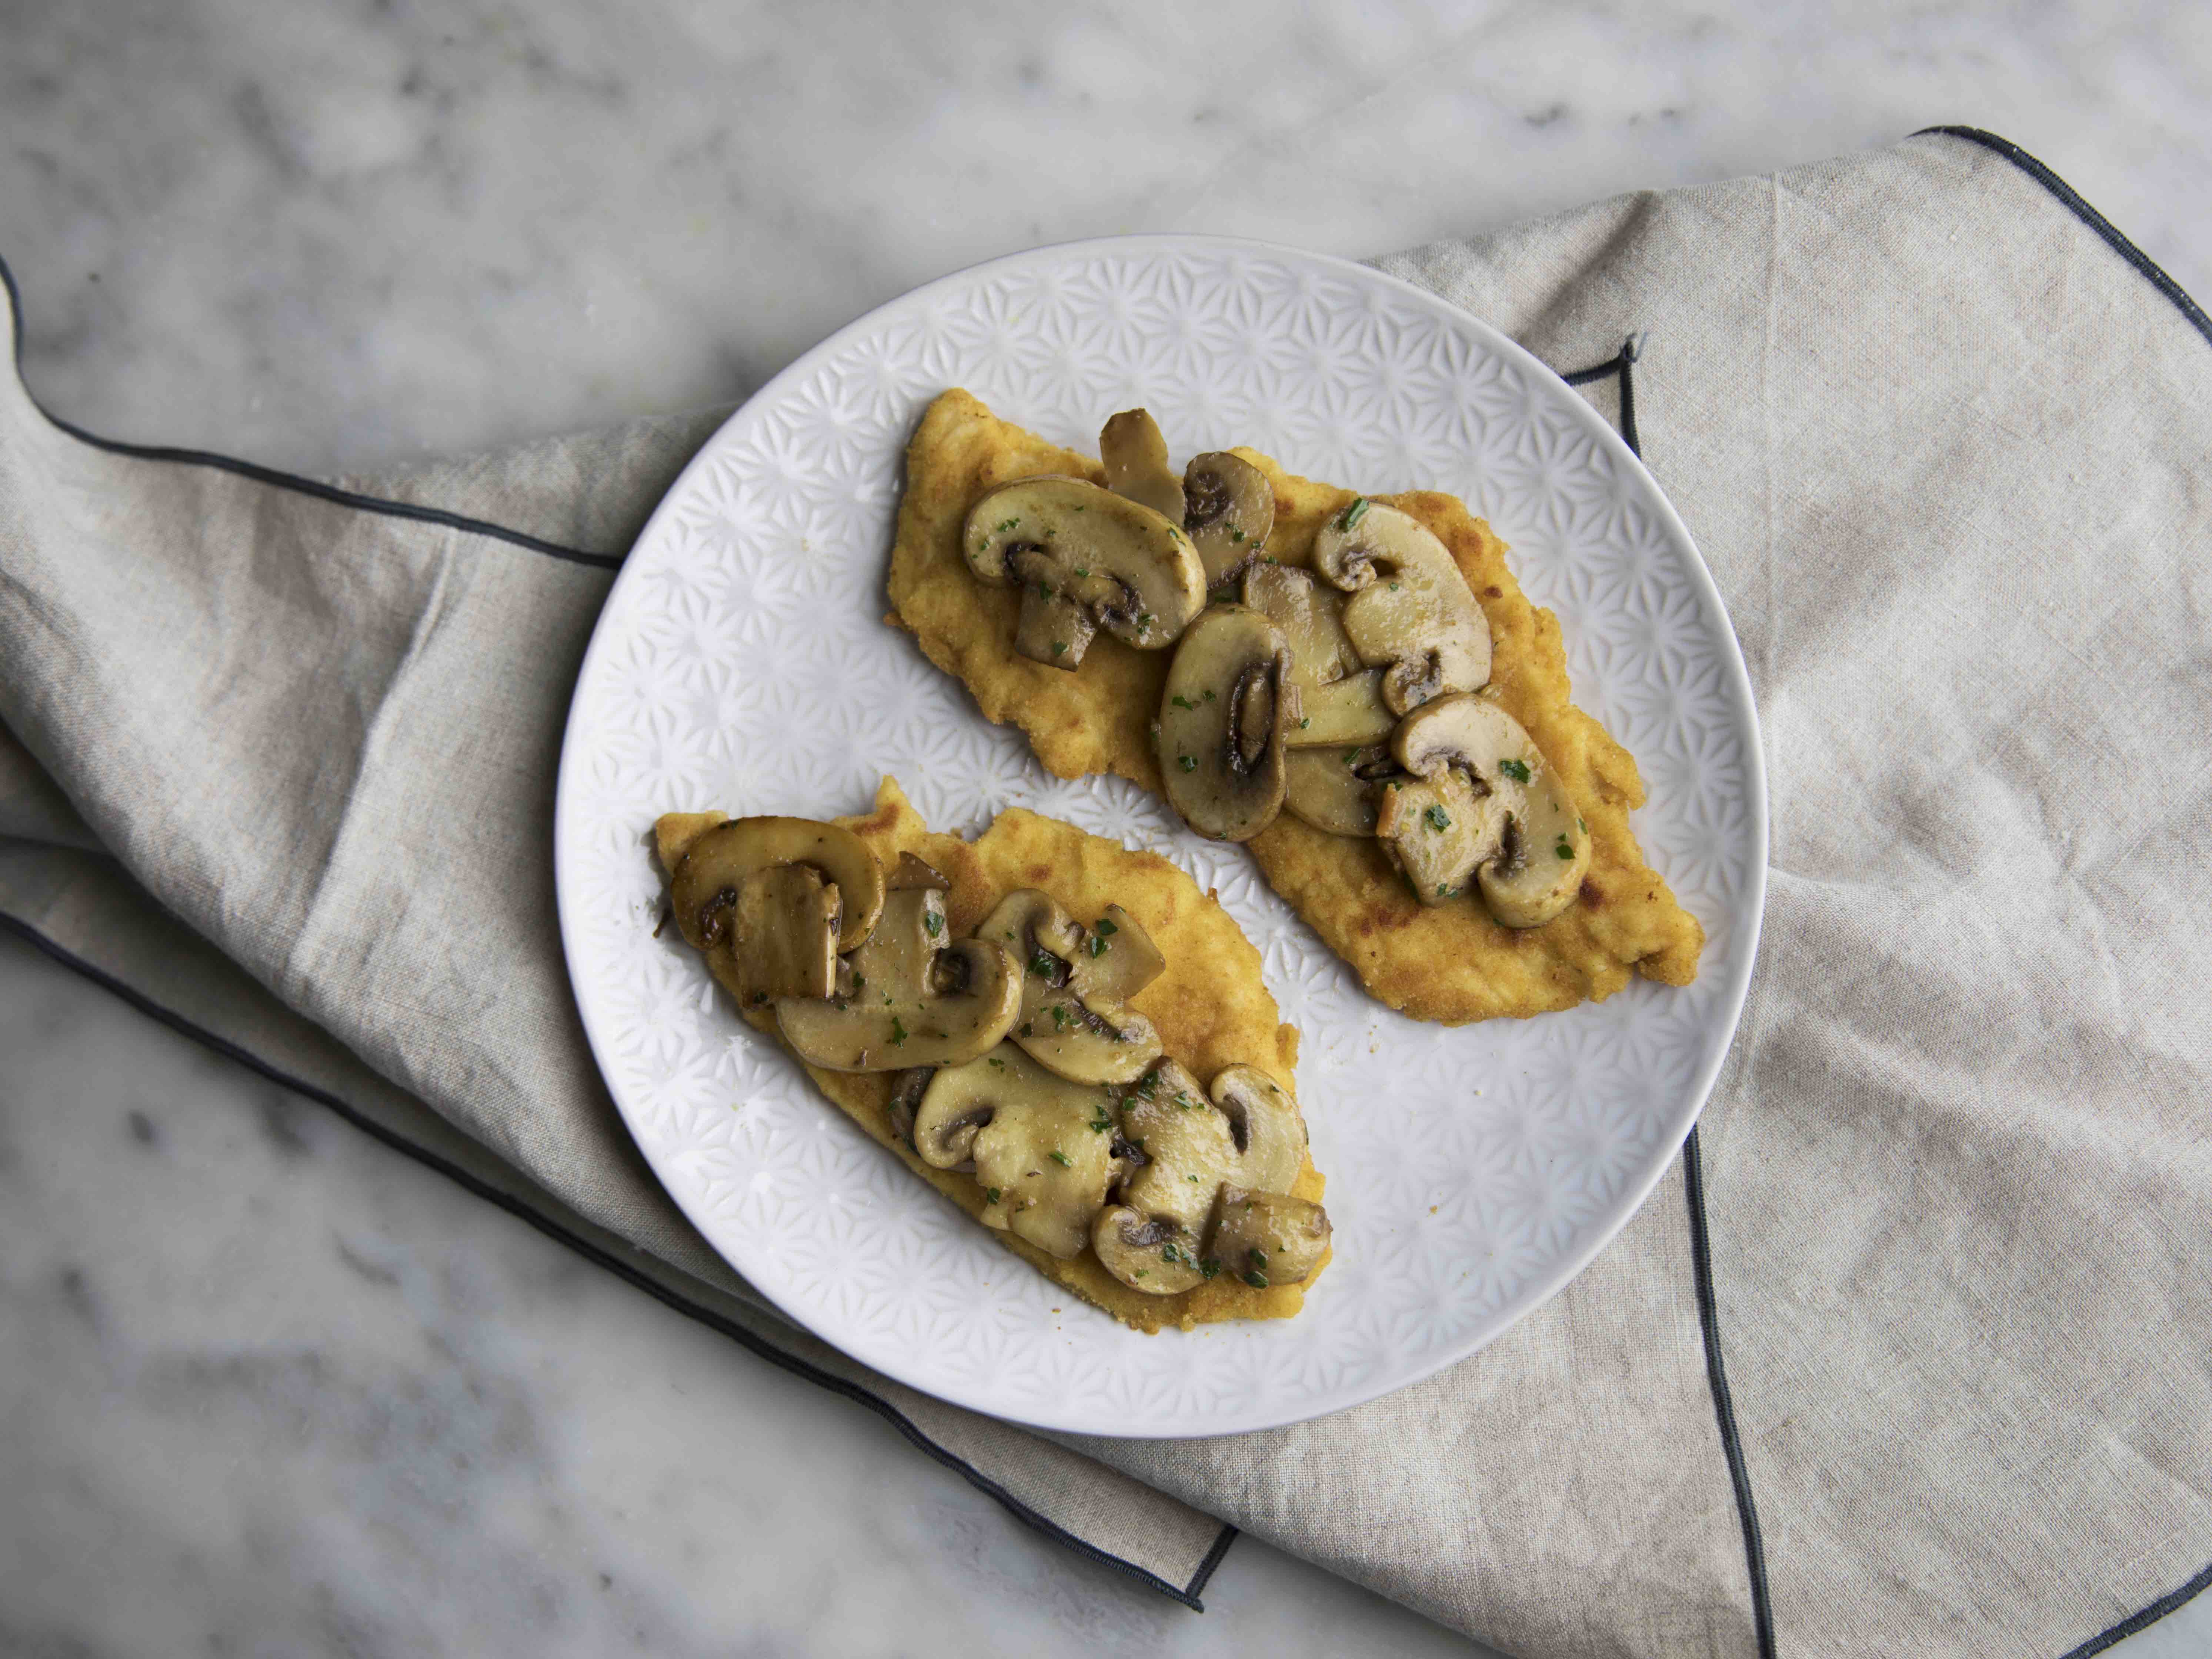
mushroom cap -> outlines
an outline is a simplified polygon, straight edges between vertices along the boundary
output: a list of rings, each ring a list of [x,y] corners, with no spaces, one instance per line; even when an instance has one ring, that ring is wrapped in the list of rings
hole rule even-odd
[[[781,997],[826,998],[835,990],[840,899],[838,888],[826,882],[812,865],[774,865],[749,872],[741,878],[728,925],[708,954],[728,951],[732,958],[733,992],[741,1007],[752,1007]]]
[[[678,863],[672,881],[671,902],[686,941],[703,951],[725,934],[744,877],[757,869],[787,864],[810,865],[836,887],[841,904],[838,948],[849,951],[867,938],[875,927],[884,902],[884,876],[872,853],[854,832],[836,824],[797,817],[763,816],[725,821],[696,837]]]
[[[1291,653],[1291,683],[1298,690],[1299,716],[1285,734],[1291,748],[1356,745],[1387,739],[1398,718],[1382,700],[1383,669],[1367,669],[1342,625],[1343,595],[1316,583],[1310,573],[1262,560],[1248,568],[1243,580],[1243,604],[1267,617],[1282,632]]]
[[[1257,467],[1231,452],[1208,452],[1194,456],[1186,467],[1181,489],[1184,504],[1182,523],[1198,550],[1209,583],[1221,581],[1242,562],[1260,552],[1274,524],[1274,497],[1267,476]]]
[[[922,1093],[915,1114],[914,1139],[918,1154],[937,1169],[957,1169],[969,1164],[987,1200],[981,1218],[988,1225],[1010,1231],[1062,1260],[1074,1257],[1091,1242],[1093,1221],[1116,1171],[1109,1093],[1102,1088],[1073,1083],[1045,1071],[1012,1044],[1001,1044],[989,1054],[939,1072]]]
[[[1313,567],[1323,579],[1352,594],[1343,611],[1343,627],[1364,664],[1386,669],[1382,691],[1389,708],[1401,715],[1437,696],[1480,689],[1491,675],[1492,643],[1487,619],[1444,544],[1409,514],[1359,498],[1327,522],[1314,543]]]
[[[886,896],[878,927],[847,958],[851,975],[848,994],[825,1000],[785,999],[775,1004],[781,1032],[802,1059],[825,1070],[852,1072],[902,1070],[918,1066],[955,1066],[975,1058],[1000,1043],[1018,1015],[1022,1000],[1018,969],[1010,951],[987,940],[951,939],[941,890],[908,887]]]
[[[1208,1261],[1255,1288],[1302,1282],[1309,1277],[1329,1247],[1332,1229],[1322,1206],[1289,1194],[1229,1186],[1222,1189],[1218,1214],[1206,1250]]]
[[[1486,902],[1501,925],[1519,928],[1540,926],[1563,912],[1578,890],[1590,859],[1590,839],[1560,779],[1521,723],[1488,697],[1459,695],[1440,698],[1413,712],[1401,724],[1393,744],[1401,763],[1425,781],[1465,776],[1498,816],[1497,842],[1478,860],[1474,878]]]
[[[1021,1004],[1011,1039],[1042,1066],[1074,1081],[1097,1084],[1127,1083],[1142,1075],[1161,1054],[1161,1040],[1149,1018],[1127,1007],[1126,1001],[1164,971],[1164,961],[1141,926],[1119,906],[1109,906],[1094,929],[1084,927],[1048,892],[1024,888],[1007,894],[978,927],[975,936],[1008,949],[1020,968]]]
[[[1345,749],[1293,748],[1286,757],[1285,808],[1300,819],[1328,833],[1350,837],[1374,837],[1377,830],[1376,790],[1402,773],[1387,747],[1378,744]]]
[[[971,508],[963,529],[963,549],[972,573],[989,585],[1020,586],[1023,594],[1016,648],[1036,660],[1071,670],[1079,665],[1097,628],[1103,626],[1134,647],[1157,650],[1174,642],[1205,603],[1205,576],[1197,552],[1179,526],[1154,510],[1083,479],[1049,474],[1016,481],[989,491]]]
[[[1200,1267],[1199,1235],[1161,1218],[1150,1216],[1124,1206],[1110,1206],[1100,1212],[1092,1227],[1091,1245],[1101,1263],[1125,1285],[1148,1294],[1173,1295],[1192,1289],[1209,1277]]]
[[[1160,706],[1157,744],[1166,793],[1190,828],[1214,840],[1249,841],[1271,823],[1283,803],[1286,731],[1297,719],[1297,692],[1289,684],[1291,653],[1280,630],[1262,614],[1240,605],[1209,608],[1188,629],[1170,665]]]
[[[1100,434],[1100,456],[1108,487],[1117,494],[1152,508],[1176,525],[1185,523],[1185,488],[1170,466],[1167,445],[1157,423],[1146,409],[1139,408],[1116,413],[1107,421]]]

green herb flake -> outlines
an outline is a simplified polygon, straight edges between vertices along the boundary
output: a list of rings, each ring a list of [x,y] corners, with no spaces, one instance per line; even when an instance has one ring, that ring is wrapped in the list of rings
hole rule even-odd
[[[1102,917],[1097,921],[1095,932],[1101,936],[1110,936],[1119,932],[1118,925],[1109,917]]]
[[[1078,578],[1087,578],[1090,574],[1088,568],[1084,567],[1075,567],[1072,574]]]
[[[1299,723],[1301,731],[1310,726],[1311,722],[1310,718],[1302,718]]]
[[[1370,503],[1363,496],[1356,498],[1343,509],[1336,520],[1336,528],[1342,532],[1351,531],[1365,515]]]
[[[1571,846],[1563,837],[1554,848],[1556,857],[1562,861],[1571,861],[1575,855]]]
[[[865,988],[866,981],[864,976],[855,974],[853,980],[854,988],[856,991]]]
[[[1102,1108],[1098,1117],[1088,1126],[1094,1133],[1105,1133],[1112,1127],[1110,1121],[1105,1115]]]
[[[1143,1269],[1135,1269],[1133,1275],[1135,1278],[1141,1279],[1148,1276],[1148,1270]]]
[[[930,937],[935,938],[941,934],[944,926],[943,917],[933,911],[925,913],[924,922],[926,930]]]
[[[1457,890],[1447,884],[1439,884],[1436,890],[1437,897],[1450,897],[1455,896]]]
[[[1194,709],[1195,705],[1179,693],[1170,698],[1170,702],[1173,706],[1187,710]]]
[[[1065,641],[1054,641],[1052,646],[1053,655],[1056,656],[1062,654],[1068,649]]]
[[[1048,979],[1051,978],[1057,965],[1057,959],[1047,952],[1040,950],[1032,956],[1028,964],[1029,971],[1037,977]]]
[[[1443,807],[1439,805],[1431,804],[1425,809],[1423,815],[1424,820],[1431,832],[1441,832],[1450,827],[1451,819]]]
[[[1195,758],[1188,755],[1178,756],[1178,764],[1181,770],[1186,774],[1194,772],[1198,764]]]
[[[1232,541],[1238,544],[1244,542],[1247,538],[1242,530],[1232,526],[1230,532]]]
[[[1001,1193],[1000,1188],[993,1187],[985,1188],[988,1201],[993,1205],[1000,1204],[1001,1198]]]
[[[1061,1152],[1054,1148],[1047,1154],[1054,1163],[1063,1168],[1072,1167],[1072,1161]]]
[[[1195,1174],[1191,1174],[1187,1176],[1187,1180],[1192,1183],[1195,1184],[1200,1182],[1200,1177]]]
[[[1221,1264],[1218,1257],[1208,1256],[1199,1264],[1200,1273],[1205,1279],[1211,1280],[1218,1275],[1221,1268]]]
[[[1068,1016],[1065,1006],[1061,1004],[1055,1004],[1051,1007],[1055,1030],[1064,1030],[1068,1024]]]
[[[1388,584],[1389,591],[1393,592],[1400,591],[1401,584],[1395,580]]]
[[[1172,1097],[1176,1104],[1182,1109],[1192,1109],[1194,1104],[1186,1092],[1178,1091]]]
[[[1005,1069],[1005,1061],[995,1056],[990,1056],[988,1063],[994,1067],[1000,1069]]]
[[[1499,762],[1499,770],[1502,775],[1524,785],[1531,780],[1531,770],[1525,763],[1516,759],[1509,758]]]
[[[1038,594],[1042,598],[1048,599],[1054,598],[1054,590],[1050,584],[1039,580],[1036,585]]]
[[[1243,1275],[1243,1281],[1249,1285],[1254,1288],[1262,1289],[1269,1287],[1269,1280],[1264,1273],[1254,1268]]]
[[[1212,690],[1207,689],[1201,694],[1204,701],[1211,702],[1216,700],[1216,694]]]
[[[1268,1264],[1268,1259],[1264,1250],[1255,1247],[1249,1252],[1252,1263],[1255,1267],[1265,1269]]]
[[[1018,526],[1019,520],[1018,516],[1000,522],[995,528],[995,533],[1003,533]]]
[[[894,1045],[902,1045],[907,1039],[908,1034],[900,1018],[895,1015],[892,1021],[892,1036],[891,1040]]]

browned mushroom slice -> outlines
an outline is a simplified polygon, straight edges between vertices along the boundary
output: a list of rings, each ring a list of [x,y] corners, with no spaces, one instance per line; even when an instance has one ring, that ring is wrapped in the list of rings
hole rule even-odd
[[[1291,653],[1291,679],[1299,695],[1299,717],[1285,732],[1290,747],[1340,747],[1383,742],[1395,726],[1397,718],[1383,702],[1383,670],[1365,668],[1340,622],[1344,597],[1317,584],[1309,573],[1262,561],[1248,568],[1242,581],[1244,604],[1270,618],[1282,632]]]
[[[1164,971],[1164,962],[1141,926],[1118,906],[1109,906],[1093,928],[1085,928],[1048,893],[1025,888],[1008,894],[976,929],[976,936],[1008,948],[1021,968],[1022,1006],[1011,1039],[1046,1068],[1072,1079],[1093,1084],[1127,1083],[1142,1075],[1161,1054],[1161,1041],[1151,1021],[1127,1006],[1127,1000]]]
[[[1280,631],[1261,613],[1240,605],[1212,606],[1188,628],[1170,668],[1158,717],[1158,751],[1167,795],[1190,828],[1214,840],[1249,841],[1272,822],[1283,803],[1286,729],[1297,719],[1297,691],[1287,684],[1291,653]]]
[[[1042,477],[1016,481],[988,492],[969,510],[962,547],[974,575],[991,585],[1019,587],[1023,597],[1014,645],[1021,655],[1071,671],[1079,665],[1097,628],[1103,627],[1126,643],[1141,649],[1164,648],[1176,641],[1205,602],[1204,574],[1197,553],[1179,525],[1144,506],[1079,477]]]
[[[1577,894],[1592,855],[1589,837],[1558,774],[1517,720],[1484,696],[1455,696],[1435,700],[1407,717],[1394,742],[1396,753],[1408,770],[1431,776],[1463,775],[1485,793],[1500,818],[1500,838],[1474,872],[1483,899],[1499,923],[1516,929],[1541,926],[1564,911]]]
[[[1387,747],[1378,744],[1348,749],[1292,748],[1286,757],[1285,807],[1297,818],[1328,833],[1350,837],[1373,837],[1376,833],[1378,791],[1406,775]]]
[[[848,958],[850,978],[830,1000],[783,1000],[775,1005],[782,1035],[804,1060],[829,1071],[855,1072],[902,1070],[914,1066],[953,1066],[976,1057],[1000,1043],[1020,1012],[1019,972],[1010,952],[988,940],[953,940],[946,923],[942,891],[909,887],[887,896],[878,927]]]
[[[704,951],[726,935],[744,878],[754,871],[781,865],[811,865],[837,888],[842,902],[838,946],[849,951],[869,936],[882,909],[884,891],[883,873],[865,843],[852,831],[835,824],[794,817],[753,817],[724,822],[696,836],[676,866],[672,884],[672,906],[684,939]]]
[[[1210,1276],[1202,1270],[1200,1259],[1200,1235],[1167,1218],[1146,1215],[1126,1206],[1110,1206],[1099,1212],[1091,1234],[1091,1245],[1102,1265],[1128,1287],[1153,1295],[1174,1295],[1194,1288]]]
[[[1222,581],[1239,565],[1260,552],[1274,524],[1273,489],[1260,469],[1230,452],[1210,452],[1194,456],[1186,467],[1182,489],[1184,507],[1182,522],[1199,551],[1209,583]]]
[[[1425,905],[1439,905],[1464,895],[1481,863],[1495,855],[1504,838],[1509,815],[1505,803],[1463,770],[1448,767],[1431,778],[1415,777],[1380,791],[1376,835]]]
[[[1330,1243],[1331,1225],[1322,1206],[1285,1193],[1251,1190],[1232,1186],[1222,1189],[1219,1214],[1206,1247],[1206,1262],[1255,1288],[1304,1282],[1319,1263]]]
[[[1185,522],[1185,488],[1170,468],[1166,444],[1159,428],[1146,410],[1140,408],[1118,413],[1109,419],[1100,434],[1100,457],[1109,488],[1117,494],[1144,505],[1178,525]]]
[[[1381,690],[1391,712],[1402,715],[1422,703],[1447,693],[1478,690],[1490,678],[1492,645],[1487,620],[1447,548],[1424,525],[1404,512],[1362,499],[1357,499],[1326,524],[1314,542],[1313,567],[1323,579],[1352,594],[1343,611],[1342,626],[1364,665],[1386,669]]]
[[[1064,1259],[1078,1255],[1091,1241],[1093,1223],[1117,1170],[1107,1091],[1060,1079],[1036,1065],[1018,1048],[1004,1043],[988,1054],[939,1072],[921,1094],[914,1121],[914,1141],[920,1157],[936,1168],[971,1170],[986,1199],[982,1220]]]
[[[733,993],[741,1007],[750,1008],[779,997],[828,998],[834,989],[840,902],[839,888],[823,882],[817,870],[805,865],[781,865],[752,871],[741,878],[726,940],[734,963]]]

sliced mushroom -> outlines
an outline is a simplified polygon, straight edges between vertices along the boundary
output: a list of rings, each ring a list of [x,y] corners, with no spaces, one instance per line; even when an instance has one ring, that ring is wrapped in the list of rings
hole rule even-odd
[[[1185,488],[1170,466],[1167,446],[1157,423],[1144,408],[1118,412],[1107,422],[1100,435],[1100,455],[1109,488],[1117,494],[1144,505],[1176,524],[1185,523]]]
[[[1231,1187],[1221,1191],[1219,1214],[1206,1249],[1206,1261],[1256,1289],[1303,1282],[1318,1264],[1331,1240],[1331,1225],[1322,1206],[1285,1193]]]
[[[971,509],[963,531],[963,550],[972,572],[987,584],[1019,586],[1023,596],[1015,644],[1022,655],[1071,671],[1079,666],[1097,628],[1103,626],[1128,645],[1146,649],[1164,648],[1178,638],[1205,602],[1204,572],[1197,553],[1179,525],[1150,508],[1080,478],[1049,476],[1016,481],[988,492]]]
[[[1273,526],[1274,494],[1263,471],[1231,452],[1210,452],[1194,456],[1186,469],[1181,487],[1184,507],[1182,522],[1197,548],[1209,583],[1222,581],[1242,562],[1259,553]]]
[[[1109,906],[1093,928],[1085,928],[1048,893],[1029,888],[1009,893],[976,929],[977,937],[1002,945],[1012,953],[1021,973],[1021,1007],[1011,1038],[1041,1065],[1068,1079],[1095,1084],[1127,1083],[1140,1076],[1160,1057],[1161,1042],[1152,1021],[1126,1006],[1127,1000],[1164,971],[1164,962],[1143,927],[1118,906]]]
[[[754,817],[725,822],[697,836],[676,865],[672,886],[672,905],[685,940],[703,951],[725,938],[744,878],[754,871],[781,865],[811,865],[836,886],[842,903],[838,948],[850,951],[874,929],[884,902],[884,876],[872,854],[854,833],[835,824],[788,817]]]
[[[1164,1218],[1149,1216],[1125,1206],[1111,1206],[1098,1213],[1091,1235],[1091,1245],[1102,1265],[1128,1287],[1151,1294],[1173,1295],[1192,1289],[1211,1276],[1200,1267],[1199,1234]]]
[[[1462,696],[1440,699],[1407,717],[1395,743],[1400,759],[1411,771],[1434,775],[1452,769],[1483,781],[1502,803],[1505,814],[1500,844],[1476,874],[1484,900],[1499,923],[1516,929],[1541,926],[1564,911],[1577,894],[1592,855],[1589,835],[1559,778],[1522,726],[1504,709],[1486,697]]]
[[[1386,746],[1373,744],[1350,749],[1291,749],[1286,759],[1285,806],[1296,817],[1328,833],[1351,837],[1370,837],[1377,834],[1376,791],[1393,779],[1402,780],[1405,775]]]
[[[1287,684],[1291,656],[1281,632],[1265,616],[1239,605],[1211,607],[1188,629],[1170,665],[1158,717],[1158,750],[1167,794],[1182,817],[1198,833],[1217,840],[1248,842],[1273,819],[1283,801],[1286,729],[1298,718],[1296,691]]]
[[[1212,1102],[1226,1120],[1237,1157],[1231,1177],[1242,1187],[1271,1192],[1286,1192],[1296,1180],[1304,1162],[1308,1138],[1301,1113],[1291,1096],[1261,1070],[1248,1065],[1233,1065],[1217,1073],[1208,1091]]]
[[[1021,1002],[1018,968],[1008,950],[985,939],[952,940],[945,917],[944,893],[934,889],[909,887],[887,896],[878,927],[848,959],[849,978],[835,998],[819,1000],[784,1000],[775,1004],[782,1035],[805,1060],[826,1070],[849,1072],[902,1070],[914,1066],[956,1066],[999,1045],[1018,1016]]]
[[[1117,1170],[1108,1093],[1103,1088],[1076,1084],[1048,1073],[1009,1043],[983,1056],[939,1071],[921,1095],[915,1116],[914,1143],[922,1159],[939,1169],[971,1168],[986,1200],[982,1220],[1065,1260],[1080,1254],[1092,1237],[1092,1224]]]
[[[901,852],[896,868],[885,878],[886,891],[918,888],[949,891],[951,884],[947,878],[928,864],[910,852]]]
[[[750,1008],[777,998],[828,998],[835,988],[841,891],[810,865],[775,865],[748,872],[739,882],[725,939],[709,950],[728,949],[733,960],[732,991],[741,1007]]]
[[[1145,1158],[1123,1176],[1120,1195],[1121,1202],[1146,1216],[1164,1218],[1196,1238],[1203,1234],[1221,1186],[1233,1177],[1241,1159],[1227,1116],[1215,1107],[1192,1074],[1174,1060],[1164,1060],[1123,1097],[1121,1109],[1121,1134]]]
[[[1365,665],[1386,668],[1381,692],[1389,710],[1401,715],[1437,696],[1480,689],[1489,678],[1492,647],[1486,617],[1444,544],[1411,515],[1362,497],[1330,520],[1316,538],[1313,566],[1323,579],[1352,594],[1343,611],[1343,628]]]
[[[1495,856],[1503,841],[1510,812],[1506,803],[1462,769],[1446,769],[1432,778],[1390,781],[1379,792],[1376,833],[1387,855],[1403,872],[1423,905],[1443,904],[1466,893],[1482,862]]]
[[[727,815],[718,810],[702,812],[666,812],[655,820],[654,831],[656,854],[664,871],[672,877],[685,852],[707,830],[727,821]]]
[[[1243,604],[1267,617],[1283,633],[1292,656],[1291,682],[1299,692],[1300,711],[1286,736],[1291,748],[1355,745],[1385,741],[1397,721],[1382,696],[1383,669],[1366,669],[1342,625],[1343,597],[1318,585],[1308,572],[1261,561],[1246,572],[1243,581]]]

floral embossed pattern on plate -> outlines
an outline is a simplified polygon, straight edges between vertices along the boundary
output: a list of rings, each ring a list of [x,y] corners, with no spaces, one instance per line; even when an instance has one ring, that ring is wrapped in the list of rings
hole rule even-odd
[[[1049,248],[991,263],[921,288],[852,325],[793,364],[723,425],[672,487],[623,566],[586,657],[565,737],[555,831],[560,921],[583,1021],[616,1103],[658,1176],[714,1249],[788,1315],[856,1358],[908,1384],[980,1411],[1059,1430],[1152,1437],[1226,1433],[1285,1424],[1375,1397],[1474,1351],[1570,1279],[1635,1211],[1692,1124],[1735,1027],[1755,946],[1765,866],[1765,800],[1750,690],[1723,605],[1684,528],[1638,461],[1583,399],[1495,331],[1411,287],[1337,259],[1214,239],[1147,236]],[[931,398],[954,385],[1055,442],[1091,450],[1105,414],[1145,404],[1177,453],[1249,442],[1296,471],[1382,493],[1420,486],[1459,493],[1503,535],[1529,598],[1560,614],[1577,696],[1638,757],[1650,799],[1633,820],[1643,847],[1709,934],[1698,981],[1680,990],[1645,983],[1565,1013],[1445,1030],[1385,1011],[1263,884],[1240,849],[1199,842],[1160,801],[1117,780],[1055,781],[884,620],[883,581],[906,437]],[[652,931],[660,898],[647,832],[660,811],[698,807],[821,816],[865,810],[883,773],[897,775],[934,827],[972,831],[1017,803],[1174,859],[1212,888],[1262,952],[1269,988],[1305,1035],[1297,1082],[1336,1229],[1336,1255],[1296,1320],[1139,1337],[1036,1276],[872,1144],[720,1000],[695,951]]]

